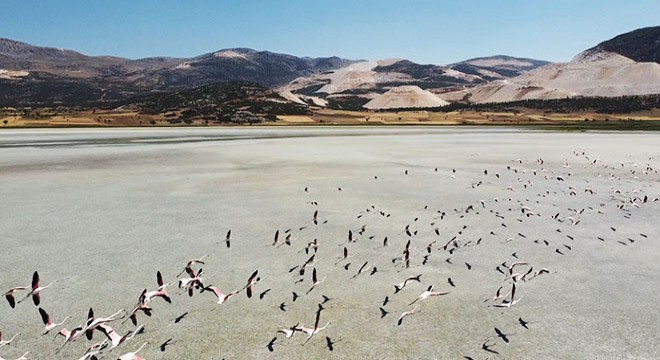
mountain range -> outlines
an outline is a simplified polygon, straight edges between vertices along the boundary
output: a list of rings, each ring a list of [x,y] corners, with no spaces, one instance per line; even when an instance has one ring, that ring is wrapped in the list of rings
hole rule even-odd
[[[201,94],[191,90],[219,83],[231,82],[254,83],[278,92],[277,102],[345,109],[376,109],[444,106],[450,102],[504,102],[531,99],[550,99],[570,97],[615,96],[653,94],[660,93],[660,26],[632,31],[603,42],[578,54],[570,63],[555,64],[539,60],[510,57],[501,55],[471,59],[448,65],[420,64],[404,59],[395,59],[372,61],[343,59],[339,57],[309,58],[242,48],[226,49],[190,58],[158,57],[134,60],[109,56],[89,56],[69,50],[35,46],[13,40],[0,38],[0,106],[113,106],[143,101],[148,95],[176,93]]]

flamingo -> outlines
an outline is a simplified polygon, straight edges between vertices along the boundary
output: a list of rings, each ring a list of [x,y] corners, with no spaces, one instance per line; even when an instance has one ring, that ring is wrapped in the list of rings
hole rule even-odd
[[[319,246],[318,241],[318,239],[314,239],[313,241],[309,242],[305,248],[305,253],[308,254],[309,254],[309,249],[314,249],[314,253],[315,255]]]
[[[515,266],[524,265],[528,265],[528,263],[523,261],[518,261],[513,263],[508,267],[509,273],[509,275],[512,275]]]
[[[97,355],[101,352],[99,351],[88,351],[81,357],[77,360],[96,360],[98,359],[96,355]]]
[[[29,360],[28,355],[29,357],[30,351],[28,351],[26,352],[18,358],[15,360]],[[4,358],[0,357],[0,360],[5,360]]]
[[[510,301],[506,301],[500,304],[491,305],[494,307],[502,307],[509,308],[514,305],[522,299],[522,296],[516,300],[515,299],[515,294],[516,286],[514,282],[512,285],[511,295],[511,299]]]
[[[335,265],[348,258],[351,257],[347,248],[348,247],[344,247],[343,249],[342,258],[341,256],[337,262],[335,262]]]
[[[128,319],[124,320],[124,322],[129,319],[130,319],[134,326],[137,326],[137,315],[138,311],[141,311],[148,316],[152,316],[151,315],[152,308],[142,302],[140,302],[136,307],[132,309],[128,316]],[[143,293],[146,292],[146,288]]]
[[[395,293],[397,293],[400,291],[407,285],[411,282],[414,281],[420,282],[421,281],[420,279],[422,275],[423,274],[421,274],[414,276],[410,276],[405,279],[402,283],[394,285],[395,289]]]
[[[184,272],[191,272],[192,270],[192,266],[195,264],[205,264],[204,259],[210,255],[206,254],[204,255],[198,259],[192,259],[188,261],[184,269],[177,276],[177,277],[181,276]]]
[[[312,266],[317,262],[313,259],[315,259],[315,254],[313,254],[309,259],[305,261],[302,266],[301,265],[299,269],[299,273],[302,277],[304,275],[305,269],[305,268],[309,266]]]
[[[272,245],[273,246],[275,246],[279,244],[279,230],[276,230],[274,237],[274,239]]]
[[[145,327],[141,324],[139,327],[123,336],[120,336],[114,329],[109,326],[105,324],[99,324],[98,329],[107,336],[108,340],[110,340],[111,344],[110,350],[111,350],[131,339],[139,332]]]
[[[427,298],[436,296],[440,296],[450,294],[447,292],[443,292],[433,291],[433,289],[434,285],[430,285],[427,290],[423,292],[419,295],[417,299],[416,299],[408,305],[411,305],[418,301],[427,299]]]
[[[229,230],[228,231],[226,235],[225,241],[227,248],[230,248],[231,234],[231,229]]]
[[[171,299],[168,294],[166,289],[171,283],[164,283],[160,270],[157,273],[157,282],[159,286],[157,290],[147,292],[143,292],[142,298],[145,298],[141,302],[145,304],[151,301],[154,297],[159,297],[163,298],[166,302],[171,303]]]
[[[202,287],[202,292],[205,291],[209,291],[213,292],[218,299],[216,304],[222,304],[226,301],[232,296],[239,292],[239,290],[236,290],[227,294],[222,293],[222,292],[218,287],[212,286],[208,286],[203,288]]]
[[[397,327],[401,325],[404,318],[415,313],[418,307],[416,305],[412,310],[406,311],[402,313],[398,319],[397,323]]]
[[[484,300],[484,302],[491,301],[495,301],[501,298],[505,297],[509,295],[509,293],[508,293],[505,295],[501,295],[502,286],[500,286],[496,292],[496,294]]]
[[[204,288],[203,280],[201,276],[203,273],[203,269],[199,269],[196,275],[190,268],[186,270],[190,277],[188,278],[179,279],[178,284],[179,288],[186,288],[190,297],[193,295],[193,288]]]
[[[323,330],[329,326],[331,322],[327,322],[323,327],[319,327],[320,319],[321,312],[323,308],[321,307],[320,306],[316,313],[316,317],[314,327],[312,329],[302,326],[299,327],[295,330],[305,332],[308,336],[308,338],[303,345],[307,343],[314,335]]]
[[[360,268],[358,271],[353,277],[354,278],[361,274],[362,273],[368,271],[368,269],[372,266],[368,266],[368,261],[365,261],[365,262]]]
[[[298,329],[298,328],[300,324],[298,323],[293,326],[289,328],[285,328],[277,330],[277,332],[285,334],[285,337],[288,338],[292,337]]]
[[[20,286],[22,287],[14,287],[8,290],[4,295],[8,302],[11,308],[15,308],[16,302],[16,300],[14,296],[14,292],[25,290],[28,288],[26,287]]]
[[[137,350],[133,352],[129,352],[120,356],[117,360],[144,360],[144,358],[136,354],[140,351],[148,344],[148,342],[144,342]]]
[[[60,335],[64,337],[65,339],[64,343],[56,350],[56,353],[60,353],[59,352],[67,343],[76,341],[78,338],[82,337],[83,334],[85,334],[84,327],[81,325],[78,326],[70,331],[65,328],[61,329],[56,335],[56,336]]]
[[[257,275],[259,270],[255,270],[249,278],[246,285],[243,289],[247,289],[246,294],[247,292],[247,297],[250,298],[252,297],[252,286],[256,284],[260,279]]]
[[[102,318],[94,318],[94,312],[91,307],[88,312],[88,319],[86,325],[84,329],[87,339],[91,340],[93,336],[93,331],[101,325],[110,322],[115,321],[117,317],[121,313],[125,313],[125,309],[121,309],[108,317]]]
[[[312,274],[312,281],[313,283],[309,290],[308,289],[307,294],[311,292],[315,287],[324,281],[327,277],[327,276],[321,280],[318,279],[317,274],[316,268],[314,268]]]
[[[18,335],[19,334],[16,334],[11,338],[8,340],[2,340],[3,335],[1,331],[0,333],[0,347],[11,344],[13,341]]]
[[[70,317],[68,316],[63,320],[59,323],[53,323],[50,318],[49,314],[43,309],[39,306],[39,311],[43,322],[45,326],[42,335],[45,335],[58,326],[59,326],[65,323]]]
[[[17,303],[20,303],[26,299],[31,296],[34,303],[37,307],[40,303],[40,292],[49,287],[54,284],[57,280],[52,281],[51,283],[43,287],[39,285],[40,279],[39,275],[36,270],[33,275],[31,291],[28,293],[29,294]]]

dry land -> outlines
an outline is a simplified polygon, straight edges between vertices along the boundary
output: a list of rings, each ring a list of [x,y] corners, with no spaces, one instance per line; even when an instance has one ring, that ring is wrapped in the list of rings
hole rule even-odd
[[[29,285],[34,271],[39,271],[43,285],[58,280],[41,294],[41,305],[57,322],[68,315],[67,329],[84,323],[91,306],[99,317],[134,308],[143,289],[157,289],[156,272],[161,270],[173,302],[151,300],[152,316],[137,316],[145,331],[114,350],[103,350],[100,359],[115,359],[147,342],[140,354],[148,359],[380,358],[515,359],[657,359],[660,355],[660,312],[657,304],[660,291],[659,190],[660,149],[657,133],[571,132],[532,131],[509,128],[419,127],[299,127],[136,129],[7,129],[0,138],[0,290]],[[29,298],[12,309],[4,300],[0,305],[0,329],[4,340],[18,334],[12,344],[0,348],[0,357],[13,359],[30,350],[32,359],[79,359],[92,342],[82,338],[55,352],[64,339],[45,336],[37,307]],[[192,298],[175,284],[187,261],[204,255],[203,282],[228,292],[242,289],[255,269],[260,278],[250,299],[243,290],[219,306],[213,293],[194,291]],[[300,332],[287,339],[278,329],[313,325],[321,303],[320,325],[331,324],[311,338]],[[312,263],[300,277],[299,268],[316,250],[304,250],[315,239],[319,247]],[[412,302],[430,286],[449,294]],[[109,323],[122,336],[136,327],[121,320]],[[421,273],[421,278],[396,293],[394,285]],[[515,304],[509,308],[492,306],[509,301],[515,278]],[[276,230],[282,244],[288,235],[291,245],[272,246]],[[322,282],[310,291],[313,268]],[[487,302],[501,286],[504,298]],[[416,307],[416,312],[397,323],[399,315]],[[231,229],[231,248],[225,246],[225,234]],[[340,261],[345,246],[351,256]],[[368,114],[372,118],[401,114]],[[95,331],[94,343],[105,337]],[[164,352],[158,347],[172,338]]]
[[[308,115],[280,115],[275,122],[265,122],[260,125],[287,125],[291,126],[328,125],[492,125],[553,127],[623,129],[660,129],[660,110],[655,110],[621,114],[608,114],[588,112],[564,113],[556,113],[532,109],[496,112],[482,112],[468,110],[447,112],[409,111],[350,111],[323,109],[315,109]],[[180,114],[175,112],[151,115],[119,109],[113,110],[77,110],[65,108],[53,108],[21,110],[6,108],[0,111],[0,126],[8,128],[15,127],[156,127],[187,126],[216,126],[221,124],[198,119],[194,120],[188,124],[176,120]],[[238,125],[228,123],[225,125]]]

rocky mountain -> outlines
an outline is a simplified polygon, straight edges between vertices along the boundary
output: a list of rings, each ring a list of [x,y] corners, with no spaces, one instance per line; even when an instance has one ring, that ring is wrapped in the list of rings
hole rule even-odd
[[[280,88],[281,94],[290,100],[313,105],[357,110],[364,108],[376,109],[383,108],[392,108],[395,103],[401,108],[434,107],[447,103],[436,95],[444,93],[474,87],[495,79],[504,79],[530,71],[549,63],[545,61],[499,56],[468,60],[447,66],[418,64],[408,60],[396,59],[357,62],[338,69],[306,77],[299,78]]]
[[[7,39],[0,39],[0,90],[11,90],[0,93],[0,106],[13,105],[59,104],[76,105],[95,105],[144,95],[149,93],[189,89],[220,82],[243,81],[256,83],[269,87],[281,86],[296,78],[324,72],[350,64],[351,61],[335,57],[321,58],[296,57],[290,55],[247,49],[227,49],[187,59],[160,57],[135,60],[106,56],[89,56],[69,50],[35,46]]]
[[[483,79],[488,81],[509,78],[521,75],[540,67],[550,64],[550,62],[539,60],[523,58],[518,58],[502,55],[496,55],[496,56],[475,58],[449,65],[450,68],[461,72],[467,74],[478,76]]]
[[[660,26],[652,27],[638,29],[624,34],[619,35],[609,40],[603,42],[592,48],[585,51],[578,56],[578,59],[585,59],[595,54],[606,53],[615,53],[639,63],[650,62],[660,63]]]
[[[531,99],[557,99],[569,97],[611,97],[643,95],[660,93],[660,64],[658,60],[658,50],[660,46],[660,26],[636,30],[616,37],[580,53],[569,63],[547,65],[513,78],[495,81],[469,89],[443,94],[444,99],[453,101],[465,99],[475,103],[507,102]]]

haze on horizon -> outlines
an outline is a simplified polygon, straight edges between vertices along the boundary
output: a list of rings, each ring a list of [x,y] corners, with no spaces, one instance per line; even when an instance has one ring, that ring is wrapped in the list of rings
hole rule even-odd
[[[560,62],[568,61],[577,53],[619,34],[639,28],[657,25],[660,2],[653,0],[622,1],[618,0],[565,0],[543,1],[505,0],[499,1],[363,0],[306,1],[298,0],[238,2],[208,0],[191,2],[164,0],[134,1],[124,0],[97,2],[81,0],[7,1],[3,4],[3,20],[0,24],[0,36],[35,45],[70,49],[89,55],[111,55],[136,59],[156,56],[191,57],[225,48],[244,47],[301,56],[336,56],[352,59],[367,59],[404,58],[420,63],[447,64],[471,58],[498,54]]]

